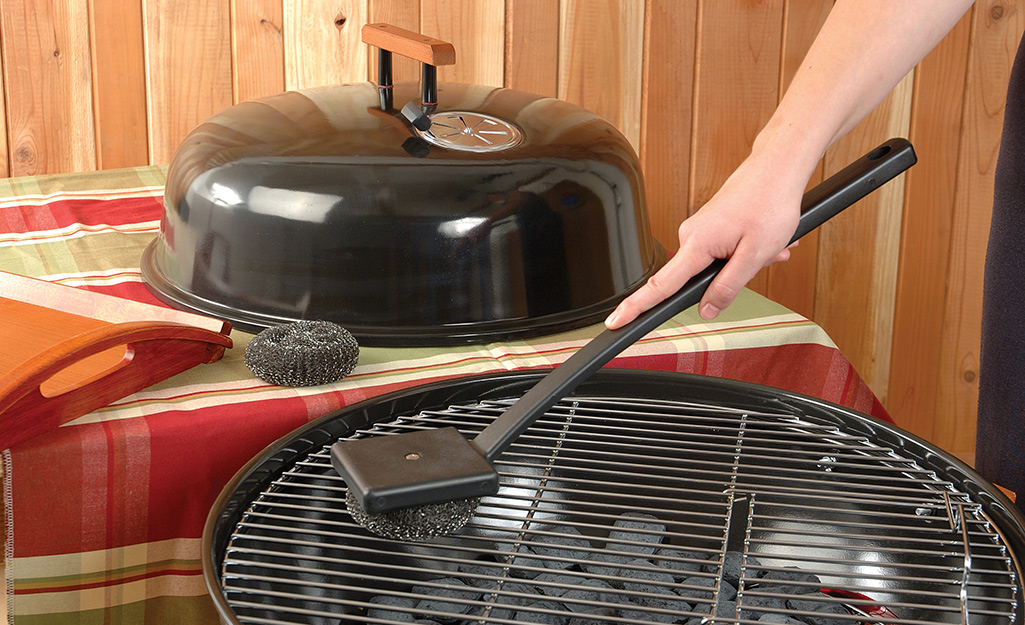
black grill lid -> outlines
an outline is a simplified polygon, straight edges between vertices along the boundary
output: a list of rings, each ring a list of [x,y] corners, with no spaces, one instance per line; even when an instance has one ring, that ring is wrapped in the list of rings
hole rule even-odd
[[[430,136],[412,128],[400,111],[382,103],[378,87],[367,83],[290,92],[230,107],[197,127],[182,143],[169,166],[160,234],[147,249],[141,265],[145,282],[158,297],[171,305],[227,319],[240,329],[253,330],[300,319],[321,319],[341,324],[365,344],[445,344],[488,341],[547,334],[598,322],[664,263],[666,254],[650,233],[639,161],[627,139],[603,118],[567,102],[508,89],[441,83]],[[394,86],[394,102],[405,103],[419,96],[415,82]]]
[[[956,459],[890,425],[831,404],[767,387],[681,374],[605,370],[539,419],[496,463],[503,482],[499,495],[483,499],[474,519],[458,535],[422,543],[401,543],[373,536],[351,521],[344,506],[345,484],[331,468],[328,447],[341,437],[383,435],[450,424],[472,437],[537,380],[538,374],[492,376],[435,385],[372,400],[317,421],[274,445],[235,477],[211,512],[204,538],[206,582],[226,622],[322,623],[427,621],[465,623],[698,623],[710,618],[721,623],[753,623],[786,617],[801,623],[1012,623],[1023,617],[1020,557],[1023,547],[1023,520],[1004,496]]]

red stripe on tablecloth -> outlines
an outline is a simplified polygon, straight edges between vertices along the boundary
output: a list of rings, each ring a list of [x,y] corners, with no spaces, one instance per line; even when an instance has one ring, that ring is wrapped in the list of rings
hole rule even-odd
[[[52,594],[50,593],[75,592],[92,589],[115,586],[165,576],[175,576],[186,577],[202,575],[202,568],[161,568],[136,575],[126,576],[118,576],[96,582],[61,585],[45,585],[36,587],[14,586],[14,595]]]
[[[68,227],[77,224],[92,226],[99,225],[123,225],[158,220],[162,214],[162,196],[158,194],[154,196],[134,196],[105,199],[52,199],[40,205],[16,205],[0,207],[0,232],[15,233],[24,233],[45,231]]]
[[[115,524],[119,513],[124,507],[118,504],[119,500],[125,496],[124,490],[120,489],[116,477],[124,477],[119,470],[117,444],[113,430],[120,424],[102,423],[107,450],[106,499],[105,503],[107,512],[104,526],[108,543],[116,542]]]
[[[778,346],[681,354],[662,354],[617,358],[611,366],[622,368],[665,370],[675,370],[742,381],[756,381],[761,384],[830,401],[892,423],[892,419],[864,381],[845,358],[834,348],[816,344],[787,344]],[[793,366],[794,362],[803,363],[799,369]]]
[[[101,285],[93,284],[84,285],[77,287],[90,291],[100,293],[147,304],[161,306],[166,308],[170,308],[154,296],[144,283],[133,281],[127,281],[118,283]]]

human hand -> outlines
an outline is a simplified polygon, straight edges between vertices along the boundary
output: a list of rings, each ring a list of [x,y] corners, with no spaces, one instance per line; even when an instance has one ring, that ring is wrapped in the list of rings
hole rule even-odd
[[[677,291],[692,277],[718,258],[730,259],[710,284],[699,304],[699,314],[705,320],[713,319],[734,300],[742,287],[750,281],[761,268],[788,259],[790,255],[788,244],[797,229],[802,198],[807,179],[802,173],[783,177],[778,164],[749,158],[728,179],[708,203],[681,224],[679,230],[680,250],[645,284],[621,302],[605,322],[609,329],[621,327]]]

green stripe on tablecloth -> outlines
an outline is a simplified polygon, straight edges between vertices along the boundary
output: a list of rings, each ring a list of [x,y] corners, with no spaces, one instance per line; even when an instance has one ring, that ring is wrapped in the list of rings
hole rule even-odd
[[[74,174],[56,174],[0,179],[0,196],[8,197],[12,196],[46,194],[77,191],[100,192],[104,189],[119,189],[154,186],[163,186],[166,179],[167,166],[144,166],[140,167],[107,170],[100,172],[86,172]]]
[[[10,615],[11,621],[14,625],[218,625],[220,621],[211,599],[205,595],[192,597],[156,597],[104,609],[36,615]]]
[[[0,245],[0,265],[10,272],[36,278],[66,274],[91,273],[123,268],[139,271],[143,250],[156,237],[156,231],[128,234],[115,232],[92,233],[87,236],[55,240],[25,245]],[[118,242],[112,247],[111,242]]]

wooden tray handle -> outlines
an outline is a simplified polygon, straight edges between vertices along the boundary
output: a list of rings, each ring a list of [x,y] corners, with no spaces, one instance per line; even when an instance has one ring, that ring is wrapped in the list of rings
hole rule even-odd
[[[227,335],[205,329],[172,322],[126,322],[106,325],[83,332],[42,351],[34,357],[11,369],[0,380],[0,449],[5,449],[169,377],[197,365],[217,361],[233,343]],[[53,394],[42,392],[43,385],[61,371],[90,357],[121,346],[126,348],[124,359],[113,366],[108,366]]]
[[[426,64],[435,66],[452,65],[456,63],[454,46],[450,43],[391,25],[383,23],[365,24],[361,31],[362,41],[367,44],[408,57]]]

